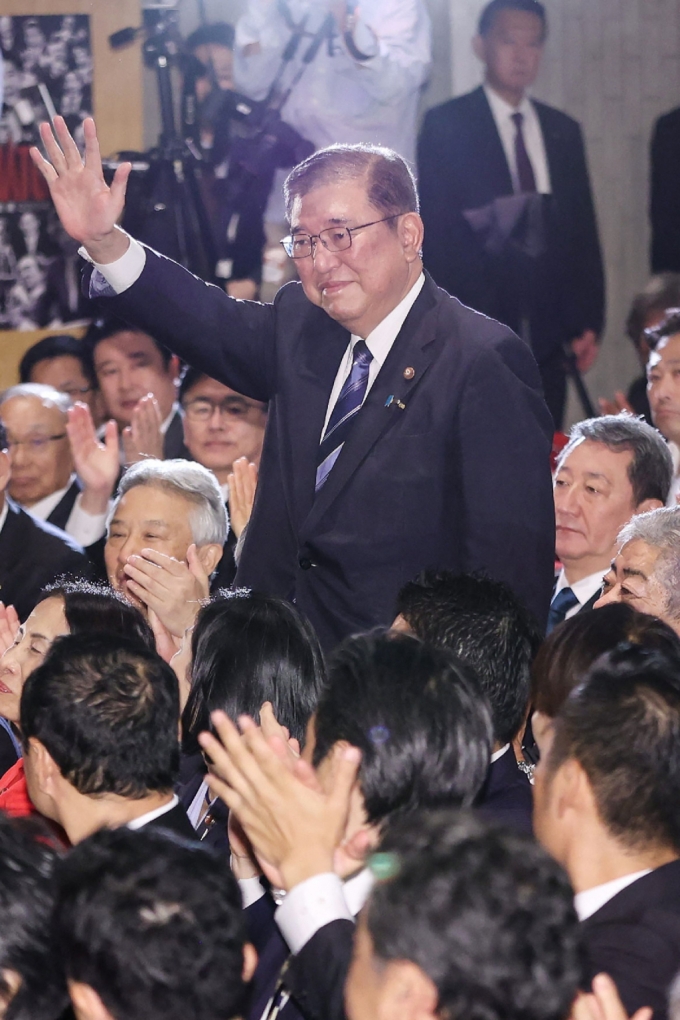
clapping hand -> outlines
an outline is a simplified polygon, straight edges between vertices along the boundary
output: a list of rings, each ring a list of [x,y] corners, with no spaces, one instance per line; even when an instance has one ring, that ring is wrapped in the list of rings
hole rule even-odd
[[[580,993],[574,1003],[571,1013],[570,1020],[629,1020],[628,1015],[627,1011],[622,1002],[615,983],[609,975],[602,973],[593,978],[591,994]],[[629,1019],[632,1020],[651,1020],[653,1012],[651,1007],[642,1007]]]
[[[101,263],[113,262],[125,252],[129,244],[127,236],[115,228],[124,208],[126,187],[131,169],[130,162],[122,163],[117,169],[110,187],[105,183],[95,124],[91,117],[82,122],[85,141],[85,158],[84,162],[62,116],[55,116],[53,130],[47,122],[40,125],[40,134],[48,156],[47,161],[36,147],[31,148],[30,153],[32,160],[47,182],[57,213],[66,232],[75,240],[83,244],[93,259]]]
[[[128,466],[143,459],[150,458],[163,459],[163,448],[162,421],[160,409],[157,398],[150,392],[140,399],[133,410],[131,418],[131,424],[123,430],[122,438],[125,464]]]
[[[186,563],[152,548],[143,549],[140,555],[131,555],[124,567],[128,580],[127,585],[134,596],[152,611],[169,634],[180,641],[193,623],[201,607],[209,597],[209,578],[197,553],[196,547],[193,543],[188,549]]]
[[[66,427],[76,472],[83,485],[81,500],[82,509],[93,515],[105,513],[120,471],[119,447],[117,426],[113,420],[106,423],[103,445],[97,437],[90,409],[85,403],[76,403],[68,412],[68,418]]]

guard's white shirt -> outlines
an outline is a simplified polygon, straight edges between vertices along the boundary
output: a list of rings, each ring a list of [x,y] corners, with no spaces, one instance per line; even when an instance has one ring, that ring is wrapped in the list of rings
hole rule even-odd
[[[501,141],[513,182],[514,190],[519,191],[515,144],[517,129],[512,117],[516,113],[523,113],[522,131],[526,148],[534,173],[537,191],[542,194],[551,194],[550,174],[542,131],[536,108],[529,98],[525,96],[518,107],[514,107],[501,97],[488,85],[483,86]]]

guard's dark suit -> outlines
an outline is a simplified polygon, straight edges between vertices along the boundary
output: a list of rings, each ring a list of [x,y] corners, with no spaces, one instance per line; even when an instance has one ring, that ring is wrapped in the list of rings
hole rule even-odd
[[[601,333],[604,314],[604,280],[602,260],[581,131],[578,123],[563,113],[539,102],[534,102],[542,130],[553,194],[544,198],[545,252],[521,274],[522,287],[507,263],[487,251],[463,213],[485,207],[498,198],[514,194],[511,173],[493,115],[482,87],[429,110],[425,118],[418,146],[419,189],[425,230],[424,251],[425,265],[439,285],[468,305],[519,331],[523,308],[528,308],[532,348],[542,374],[547,402],[558,424],[561,420],[565,390],[562,345],[590,329]]]
[[[392,621],[398,589],[426,566],[460,571],[484,570],[509,584],[544,624],[551,592],[554,546],[554,515],[549,464],[552,424],[540,392],[540,380],[530,351],[507,328],[462,306],[427,278],[365,402],[325,486],[314,498],[317,451],[333,382],[350,339],[349,332],[308,301],[297,282],[282,288],[271,306],[235,300],[149,250],[141,277],[121,295],[107,300],[114,312],[148,331],[197,368],[253,399],[270,402],[257,496],[237,574],[237,583],[292,598],[313,624],[326,649],[348,634]]]
[[[651,256],[652,273],[680,272],[680,189],[678,185],[678,169],[680,165],[680,107],[658,118],[654,127],[651,148],[651,204],[650,209],[652,233]]]

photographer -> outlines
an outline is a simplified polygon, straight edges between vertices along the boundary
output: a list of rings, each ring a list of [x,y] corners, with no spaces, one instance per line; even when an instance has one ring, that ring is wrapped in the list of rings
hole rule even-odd
[[[233,51],[234,31],[231,25],[218,22],[200,26],[186,41],[186,50],[191,56],[184,78],[183,103],[183,135],[201,153],[205,166],[202,181],[202,196],[213,230],[218,261],[217,276],[224,280],[228,293],[234,297],[253,299],[258,291],[264,242],[263,216],[277,167],[290,167],[311,153],[314,147],[279,119],[233,90]]]

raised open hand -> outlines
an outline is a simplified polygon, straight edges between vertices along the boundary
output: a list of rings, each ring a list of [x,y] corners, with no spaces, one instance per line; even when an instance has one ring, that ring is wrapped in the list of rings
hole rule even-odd
[[[30,150],[31,158],[46,180],[59,217],[64,228],[71,237],[84,245],[94,260],[103,263],[114,261],[126,251],[129,243],[127,236],[115,227],[124,207],[126,187],[131,168],[131,163],[124,163],[117,169],[110,188],[105,182],[95,124],[92,118],[87,118],[83,124],[85,143],[85,158],[84,162],[62,116],[56,116],[54,120],[54,131],[47,122],[40,125],[40,132],[49,160],[45,159],[36,146]]]
[[[98,439],[89,407],[83,403],[77,403],[68,411],[67,432],[71,447],[75,469],[84,487],[81,504],[84,510],[92,514],[105,513],[120,471],[120,464],[117,426],[113,420],[106,424],[103,445]]]
[[[139,400],[132,413],[130,425],[124,429],[122,435],[124,456],[126,467],[145,458],[163,459],[163,436],[161,431],[162,421],[160,409],[157,398],[150,392]]]
[[[233,462],[232,471],[228,476],[229,494],[229,516],[231,529],[238,539],[250,518],[254,503],[258,474],[257,466],[253,463],[248,462],[247,457],[241,457]]]

